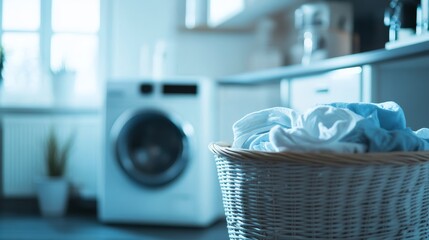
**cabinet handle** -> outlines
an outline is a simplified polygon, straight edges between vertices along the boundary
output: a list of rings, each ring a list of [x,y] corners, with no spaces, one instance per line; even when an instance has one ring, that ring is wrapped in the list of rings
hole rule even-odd
[[[324,94],[329,93],[329,88],[318,88],[320,89],[316,89],[315,92],[318,94]]]

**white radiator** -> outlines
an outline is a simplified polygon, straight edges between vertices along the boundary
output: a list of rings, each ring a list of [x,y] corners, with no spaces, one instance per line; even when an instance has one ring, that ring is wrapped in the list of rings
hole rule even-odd
[[[96,195],[97,167],[102,155],[102,132],[101,119],[98,114],[89,114],[85,115],[73,114],[66,114],[62,115],[56,114],[7,114],[2,116],[2,155],[3,165],[2,169],[3,183],[3,196],[8,197],[26,197],[35,195],[35,179],[46,174],[45,161],[45,150],[46,140],[52,127],[54,129],[62,145],[74,131],[74,139],[72,147],[70,151],[70,158],[67,165],[66,176],[69,179],[76,194],[89,198],[95,198]]]

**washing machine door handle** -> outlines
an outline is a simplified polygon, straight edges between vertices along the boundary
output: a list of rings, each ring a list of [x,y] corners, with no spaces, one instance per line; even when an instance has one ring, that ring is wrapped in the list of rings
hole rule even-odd
[[[189,157],[189,137],[184,130],[184,124],[170,114],[168,114],[155,110],[146,110],[142,111],[130,111],[126,112],[119,117],[112,128],[112,141],[113,147],[117,161],[128,177],[137,183],[149,187],[157,187],[166,186],[181,175],[187,165]]]

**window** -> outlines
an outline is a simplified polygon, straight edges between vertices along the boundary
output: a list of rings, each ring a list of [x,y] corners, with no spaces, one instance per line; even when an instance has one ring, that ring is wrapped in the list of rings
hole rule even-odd
[[[75,93],[95,93],[98,85],[98,56],[100,17],[100,0],[0,0],[1,8],[0,18],[1,28],[0,34],[2,46],[4,47],[6,60],[3,75],[4,80],[3,85],[5,91],[16,92],[41,93],[46,95],[46,86],[50,86],[51,72],[60,69],[67,69],[76,73]]]

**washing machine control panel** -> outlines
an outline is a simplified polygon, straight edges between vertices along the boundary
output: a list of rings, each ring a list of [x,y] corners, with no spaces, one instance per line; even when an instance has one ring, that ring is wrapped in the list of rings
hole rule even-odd
[[[197,86],[193,84],[192,85],[174,84],[163,84],[162,87],[162,93],[165,94],[185,94],[196,95],[197,93]]]
[[[144,83],[140,85],[140,93],[145,95],[150,94],[154,93],[153,92],[153,85],[151,84]]]
[[[170,84],[165,83],[167,84],[160,84],[159,92],[164,95],[197,95],[198,91],[198,86],[195,84],[176,84],[168,83]],[[140,90],[140,94],[144,95],[148,95],[152,94],[157,91],[156,85],[155,87],[154,84],[148,83],[142,83],[139,88]]]

